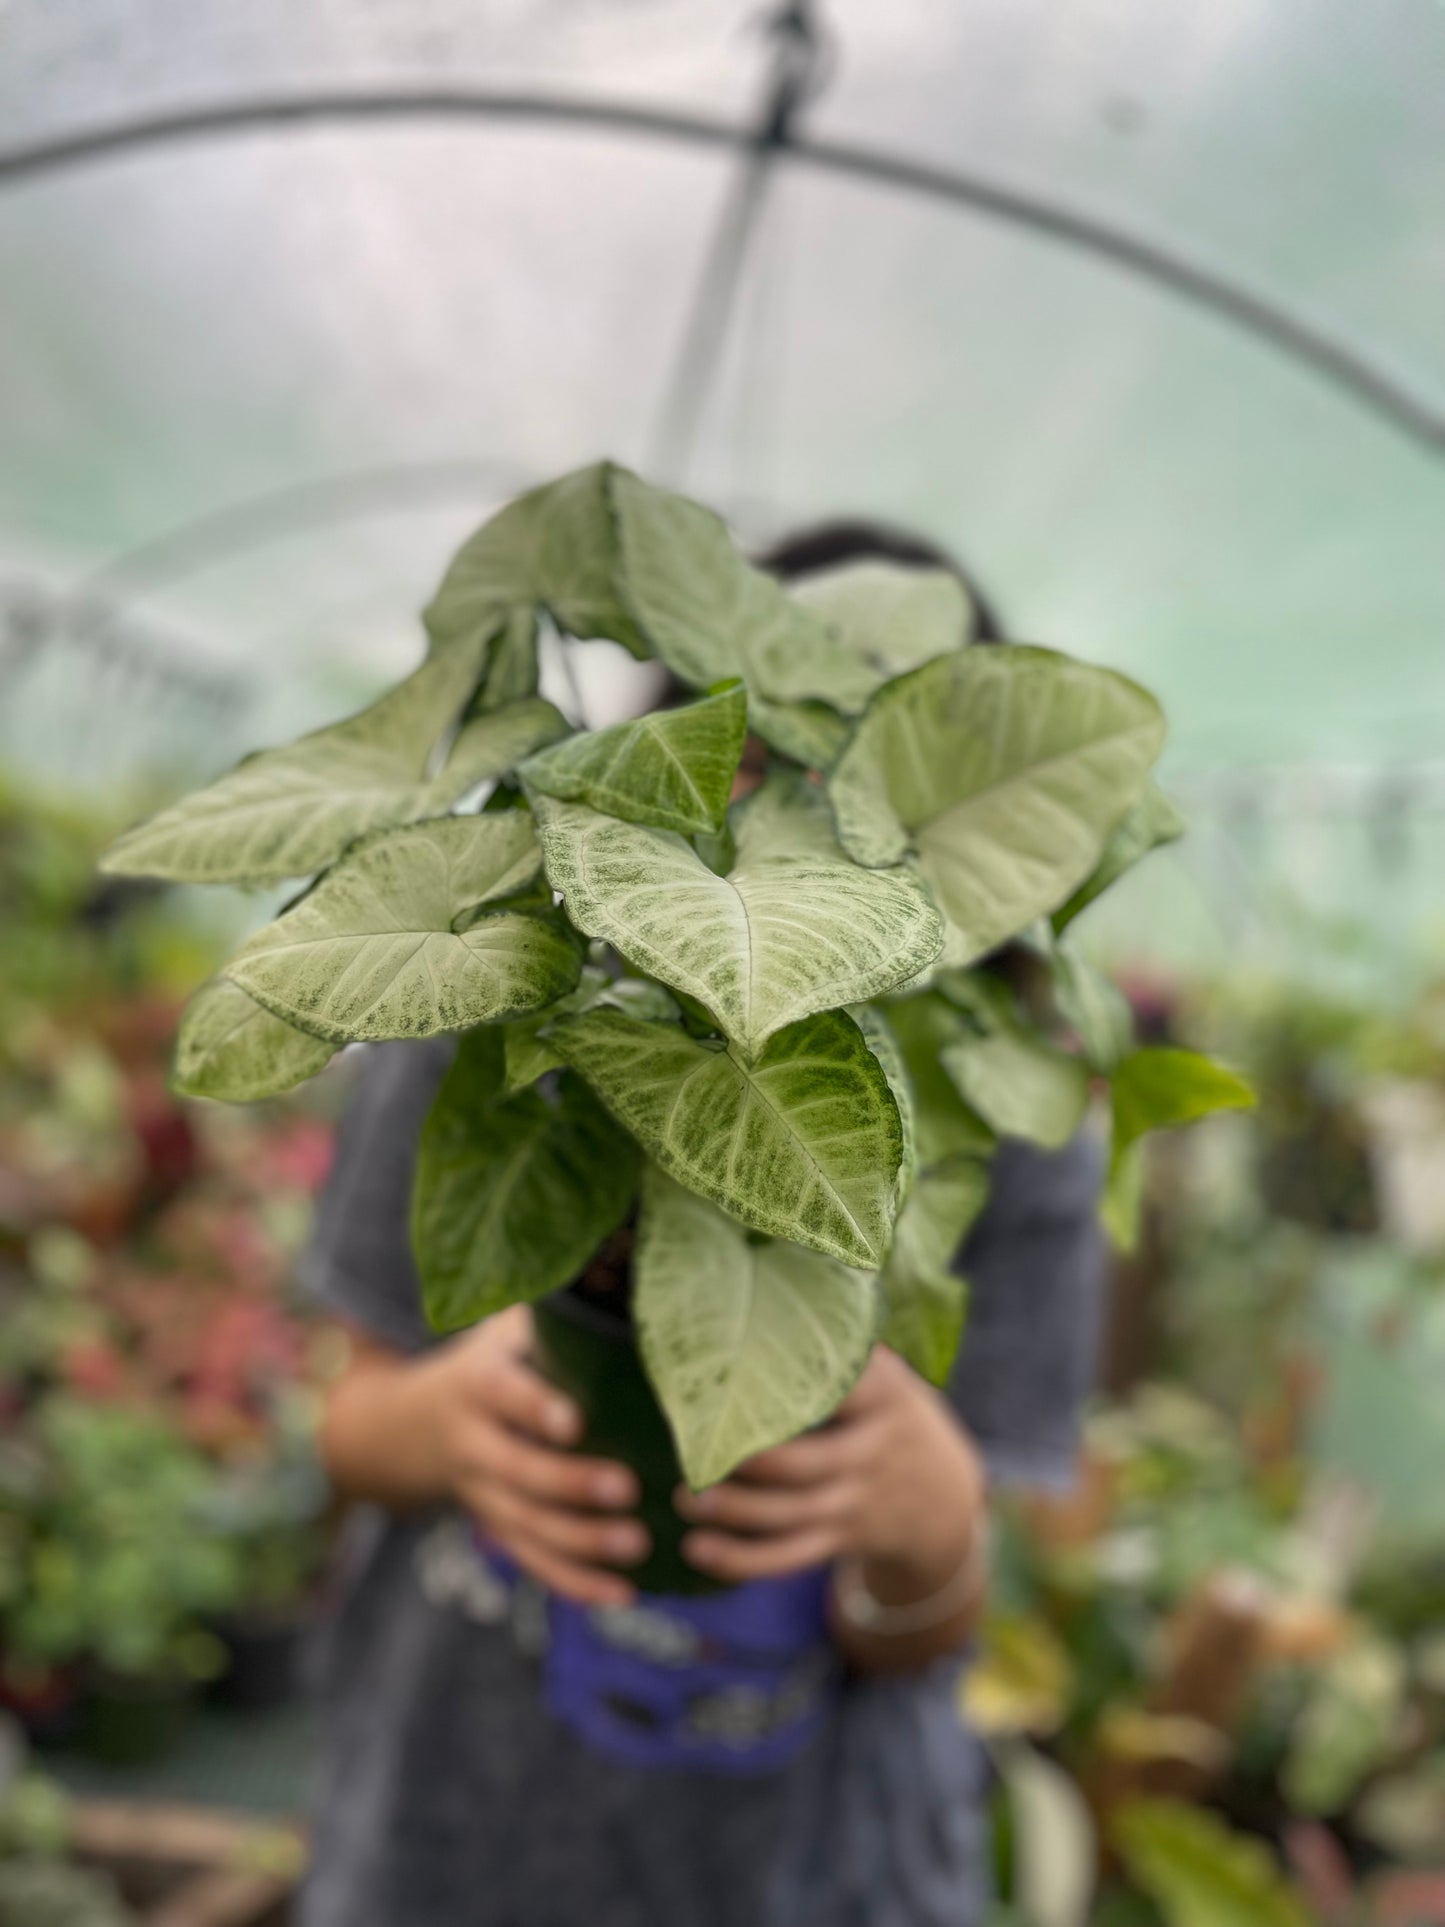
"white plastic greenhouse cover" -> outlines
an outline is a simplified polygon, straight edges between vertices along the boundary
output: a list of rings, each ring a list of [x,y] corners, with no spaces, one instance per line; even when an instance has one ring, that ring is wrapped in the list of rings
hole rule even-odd
[[[66,759],[99,771],[163,754],[215,766],[248,740],[323,714],[416,651],[416,613],[454,543],[513,488],[607,453],[719,503],[751,537],[839,510],[916,526],[962,555],[1015,633],[1115,662],[1157,686],[1173,714],[1175,774],[1252,765],[1401,764],[1440,758],[1445,737],[1445,8],[1435,0],[1069,0],[823,0],[817,81],[771,170],[717,367],[689,450],[666,398],[714,234],[778,54],[753,0],[2,0],[0,51],[0,661],[9,661],[2,744],[35,746],[67,688],[90,722],[65,721]],[[177,692],[162,674],[130,727],[120,700],[158,650],[221,680]]]

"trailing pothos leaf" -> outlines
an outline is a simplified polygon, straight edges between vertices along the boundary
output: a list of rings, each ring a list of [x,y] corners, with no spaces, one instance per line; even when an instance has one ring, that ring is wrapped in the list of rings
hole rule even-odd
[[[1123,676],[1040,649],[1015,646],[955,651],[889,683],[878,692],[828,779],[842,844],[857,862],[873,866],[895,864],[913,854],[951,926],[946,961],[962,964],[982,955],[1064,900],[1097,865],[1108,836],[1140,794],[1163,742],[1164,720],[1155,699]]]
[[[252,998],[237,985],[217,978],[203,985],[190,999],[182,1019],[176,1047],[173,1088],[184,1095],[241,1103],[272,1097],[294,1088],[324,1067],[334,1053],[334,1045],[290,1026]]]
[[[576,735],[528,759],[520,771],[526,783],[554,798],[582,803],[621,819],[687,834],[721,831],[747,729],[747,696],[743,685],[739,683],[697,702],[601,730]]]
[[[412,1199],[412,1238],[428,1320],[437,1332],[454,1331],[517,1302],[539,1298],[576,1278],[596,1248],[625,1218],[635,1194],[641,1154],[579,1078],[564,1072],[553,1095],[530,1089],[506,1096],[503,1034],[496,1028],[478,1028],[464,1036],[422,1132]]]
[[[551,1030],[557,1050],[582,1075],[664,1171],[752,1228],[860,1266],[878,1268],[887,1256],[904,1147],[899,1109],[881,1067],[853,1020],[839,1012],[820,1013],[775,1033],[752,1063],[733,1047],[694,1040],[680,1026],[643,1021],[603,1008],[559,1021]]]
[[[359,715],[255,757],[120,840],[109,867],[191,882],[314,879],[308,891],[248,940],[187,1011],[177,1054],[181,1089],[243,1100],[289,1089],[349,1041],[467,1033],[424,1135],[415,1196],[417,1252],[433,1322],[446,1330],[567,1281],[628,1207],[642,1152],[653,1162],[637,1287],[645,1357],[696,1483],[826,1415],[861,1368],[885,1307],[888,1339],[937,1382],[956,1349],[965,1293],[953,1265],[1000,1135],[1058,1145],[1078,1127],[1089,1069],[1115,1077],[1115,1191],[1127,1186],[1138,1131],[1239,1099],[1237,1081],[1182,1054],[1132,1052],[1118,1001],[1050,932],[1176,825],[1149,779],[1164,727],[1155,701],[1126,678],[1043,649],[976,646],[967,594],[946,572],[853,563],[789,590],[751,566],[713,513],[601,462],[510,503],[462,547],[425,616],[430,652],[421,666]],[[663,663],[702,699],[607,730],[574,733],[536,693],[538,634],[544,620],[571,639],[605,638]],[[969,964],[1021,938],[1045,961],[1083,1060],[1058,1051],[1005,982]],[[728,810],[747,728],[795,765]],[[457,814],[490,782],[480,813]]]
[[[878,1330],[879,1300],[877,1277],[786,1241],[756,1236],[699,1196],[650,1167],[644,1175],[634,1287],[634,1309],[645,1366],[672,1425],[685,1476],[694,1489],[715,1483],[747,1459],[827,1417],[861,1374]]]
[[[943,938],[939,918],[918,880],[902,869],[865,871],[840,855],[786,854],[775,844],[755,850],[748,840],[752,811],[739,819],[736,863],[727,878],[717,877],[676,833],[619,820],[583,806],[538,796],[534,809],[549,882],[563,897],[569,919],[588,935],[609,943],[639,968],[706,1007],[723,1031],[749,1056],[755,1056],[776,1031],[807,1016],[878,994],[910,978],[937,954]]]
[[[253,754],[214,783],[171,806],[119,839],[102,862],[108,872],[198,883],[267,883],[318,872],[367,832],[439,815],[479,784],[514,766],[522,757],[565,732],[565,721],[551,704],[533,697],[474,718],[463,725],[436,775],[428,774],[432,754],[468,698],[478,670],[476,651],[428,660],[398,687],[359,714],[280,749]]]
[[[428,1036],[486,1022],[549,1003],[576,985],[581,967],[581,944],[555,913],[508,903],[536,878],[541,861],[527,812],[513,812],[437,820],[363,840],[290,910],[250,938],[226,967],[224,975],[286,1022],[333,1043]]]
[[[948,1377],[963,1333],[967,1302],[967,1282],[953,1267],[966,1234],[987,1201],[990,1171],[984,1162],[959,1158],[920,1175],[909,1192],[896,1222],[892,1246],[881,1276],[885,1313],[881,1338],[929,1381],[940,1386]]]

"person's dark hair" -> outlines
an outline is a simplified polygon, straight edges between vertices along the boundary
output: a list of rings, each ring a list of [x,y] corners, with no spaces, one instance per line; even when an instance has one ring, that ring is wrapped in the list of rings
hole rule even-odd
[[[894,562],[905,566],[944,569],[955,575],[967,590],[977,615],[976,641],[1002,641],[1002,632],[992,606],[968,571],[951,555],[925,538],[868,519],[838,518],[790,533],[754,558],[756,566],[788,582],[854,561],[871,560]]]

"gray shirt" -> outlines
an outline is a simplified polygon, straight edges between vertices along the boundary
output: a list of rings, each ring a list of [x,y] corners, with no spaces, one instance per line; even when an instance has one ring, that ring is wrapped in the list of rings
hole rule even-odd
[[[537,1596],[498,1586],[460,1517],[439,1512],[418,1518],[360,1517],[327,1639],[325,1753],[302,1927],[936,1927],[965,1927],[982,1917],[984,1753],[957,1714],[957,1663],[945,1661],[914,1677],[844,1681],[817,1733],[787,1765],[751,1778],[629,1768],[598,1755],[546,1709],[539,1684]],[[999,1481],[1058,1484],[1070,1475],[1079,1407],[1092,1376],[1102,1254],[1096,1226],[1097,1156],[1082,1142],[1052,1156],[1009,1142],[998,1153],[993,1195],[958,1260],[971,1285],[969,1330],[948,1392]],[[328,1304],[393,1346],[415,1352],[429,1342],[408,1242],[408,1202],[417,1135],[453,1048],[442,1043],[385,1045],[371,1050],[349,1112],[305,1267],[309,1286]]]

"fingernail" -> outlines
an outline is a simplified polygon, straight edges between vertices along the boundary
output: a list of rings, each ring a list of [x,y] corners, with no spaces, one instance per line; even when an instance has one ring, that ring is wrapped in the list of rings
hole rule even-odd
[[[621,1470],[612,1470],[598,1475],[594,1485],[595,1496],[601,1503],[618,1506],[631,1504],[637,1496],[636,1482],[631,1475]]]
[[[561,1441],[570,1441],[578,1431],[579,1417],[575,1408],[567,1402],[561,1399],[549,1401],[545,1409],[544,1422],[549,1435]]]

